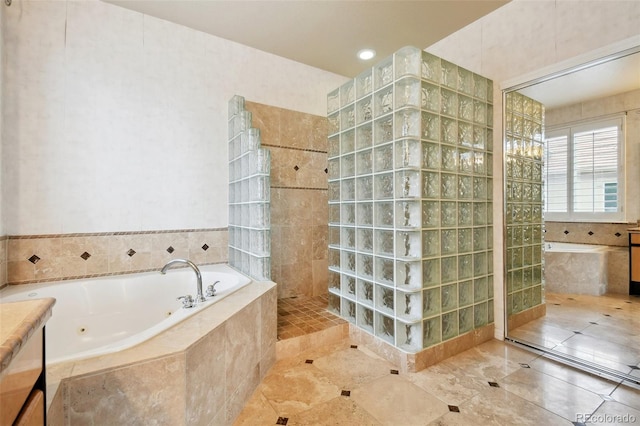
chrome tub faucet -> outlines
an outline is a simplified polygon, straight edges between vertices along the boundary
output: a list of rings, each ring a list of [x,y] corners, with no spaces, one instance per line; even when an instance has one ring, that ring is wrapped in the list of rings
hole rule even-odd
[[[189,260],[177,258],[170,261],[166,263],[160,272],[163,274],[166,274],[167,270],[173,266],[179,264],[187,265],[191,267],[194,272],[195,272],[197,280],[197,295],[195,301],[196,305],[198,303],[205,302],[206,300],[203,294],[202,287],[202,276],[200,271],[198,267],[194,263]]]

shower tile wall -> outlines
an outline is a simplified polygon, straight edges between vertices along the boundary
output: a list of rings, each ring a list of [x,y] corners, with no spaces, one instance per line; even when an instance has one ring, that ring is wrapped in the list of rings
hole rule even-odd
[[[506,243],[506,263],[507,315],[517,314],[540,305],[544,304],[543,279],[543,200],[542,198],[544,105],[517,92],[511,92],[506,95],[505,116],[505,127],[506,219],[507,226]]]
[[[324,117],[247,101],[245,105],[246,110],[252,113],[252,124],[261,131],[261,146],[268,147],[271,154],[271,262],[272,280],[278,284],[278,298],[286,298],[296,296],[318,296],[327,294],[327,224],[328,216],[327,193],[327,136],[327,119]]]
[[[270,262],[271,246],[270,221],[270,152],[261,147],[260,131],[252,126],[252,114],[245,110],[244,97],[234,96],[229,102],[229,146],[228,150],[229,162],[229,265],[259,281],[271,280],[271,266]]]
[[[414,353],[452,339],[493,322],[492,197],[493,84],[490,80],[415,48],[406,47],[328,95],[329,247],[329,308],[361,329],[406,352]]]

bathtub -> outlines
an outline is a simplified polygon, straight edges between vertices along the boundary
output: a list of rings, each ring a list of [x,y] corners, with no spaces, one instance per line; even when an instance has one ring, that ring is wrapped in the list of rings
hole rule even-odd
[[[176,298],[187,294],[196,295],[196,276],[191,268],[170,269],[166,275],[154,272],[78,280],[9,286],[0,292],[0,302],[18,301],[33,298],[54,297],[56,301],[52,318],[46,323],[46,365],[109,354],[133,347],[157,335],[216,303],[248,284],[252,281],[225,265],[210,265],[200,267],[204,291],[217,280],[216,295],[193,308],[182,308],[182,303]]]
[[[624,248],[619,248],[602,245],[579,244],[555,242],[545,242],[544,247],[545,273],[545,291],[552,293],[581,294],[598,296],[608,292],[609,278],[610,274],[609,267],[609,258],[611,253]]]

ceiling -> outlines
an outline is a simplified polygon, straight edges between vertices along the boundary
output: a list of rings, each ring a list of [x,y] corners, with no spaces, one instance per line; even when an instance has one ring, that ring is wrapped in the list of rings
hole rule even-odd
[[[354,77],[365,69],[404,46],[411,45],[424,49],[505,4],[509,0],[423,0],[419,1],[329,0],[247,1],[201,0],[102,0],[142,13],[179,24],[267,52],[347,77]],[[377,55],[371,62],[359,60],[355,53],[364,48],[376,49]]]

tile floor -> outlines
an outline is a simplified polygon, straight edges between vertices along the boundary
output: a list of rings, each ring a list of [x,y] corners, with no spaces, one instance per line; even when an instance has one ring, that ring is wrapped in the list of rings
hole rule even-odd
[[[546,293],[547,311],[546,316],[530,322],[510,332],[509,336],[599,365],[634,376],[640,377],[640,297],[624,295],[612,295],[596,296]]]
[[[417,373],[398,373],[393,365],[374,354],[362,345],[355,347],[347,339],[324,347],[303,352],[297,356],[278,361],[267,374],[236,421],[236,425],[441,425],[557,425],[586,424],[640,424],[640,389],[578,371],[507,343],[492,340]]]
[[[346,321],[331,313],[327,310],[328,302],[328,295],[319,296],[306,298],[306,297],[278,299],[278,340],[288,339],[324,330],[333,326],[346,323]]]

